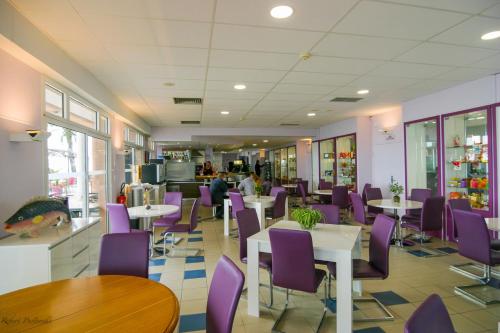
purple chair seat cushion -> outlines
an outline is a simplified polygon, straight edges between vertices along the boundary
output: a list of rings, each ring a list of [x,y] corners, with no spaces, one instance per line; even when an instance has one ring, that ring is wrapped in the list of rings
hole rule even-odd
[[[500,240],[492,240],[491,243],[491,249],[496,251],[500,251]]]
[[[186,233],[191,231],[191,228],[190,224],[177,224],[168,228],[165,232],[175,233],[176,232]]]
[[[271,270],[272,268],[272,255],[269,253],[262,253],[261,251],[259,258],[259,267],[267,270]],[[241,261],[246,264],[247,264],[247,257],[243,257],[245,258],[241,258]]]
[[[367,261],[360,259],[353,259],[353,278],[358,279],[384,279],[384,273],[380,271]],[[336,262],[332,262],[327,264],[328,269],[331,274],[336,277]]]
[[[158,227],[169,227],[174,225],[181,220],[179,217],[175,216],[165,216],[153,222],[153,226]]]

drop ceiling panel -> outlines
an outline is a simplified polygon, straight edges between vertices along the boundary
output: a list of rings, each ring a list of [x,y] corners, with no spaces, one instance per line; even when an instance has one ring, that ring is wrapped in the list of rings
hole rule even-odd
[[[494,50],[483,49],[433,43],[423,43],[414,49],[399,57],[396,59],[401,61],[430,64],[445,65],[463,66],[480,60],[496,53]]]
[[[402,4],[406,4],[418,6],[428,7],[453,11],[455,11],[473,14],[477,14],[498,2],[498,0],[436,0],[392,0],[392,2],[397,2]]]
[[[199,80],[204,80],[206,71],[205,67],[201,66],[179,66],[157,65],[129,64],[124,67],[127,73],[133,78],[155,78],[176,79]],[[166,79],[165,82],[169,82]],[[175,80],[171,81],[175,83]]]
[[[153,98],[159,100],[165,100],[172,101],[172,97],[189,97],[202,98],[204,93],[202,89],[196,90],[184,90],[168,88],[156,88],[158,89],[150,88],[144,89],[138,89],[144,97],[149,98]]]
[[[281,82],[284,83],[307,84],[310,85],[326,85],[337,86],[344,85],[352,81],[357,77],[356,75],[342,74],[330,74],[318,73],[304,72],[292,71],[287,74]]]
[[[256,102],[265,96],[265,93],[255,93],[248,92],[244,93],[225,91],[211,90],[207,90],[205,96],[205,97],[209,98],[226,99],[243,99],[250,100],[252,99],[256,101]]]
[[[295,54],[285,54],[261,52],[218,50],[212,49],[210,55],[210,67],[242,68],[251,69],[264,69],[285,70],[289,70],[299,60],[299,56]]]
[[[437,76],[436,75],[435,79],[443,80],[460,81],[468,81],[480,78],[495,73],[495,71],[490,69],[474,68],[458,68]]]
[[[206,90],[216,90],[221,91],[232,92],[241,94],[258,92],[262,93],[270,91],[275,85],[275,83],[269,82],[252,82],[251,84],[247,84],[247,88],[243,91],[239,91],[234,89],[235,81],[207,81]]]
[[[293,102],[297,101],[302,102],[311,102],[316,100],[323,96],[325,94],[309,94],[289,93],[271,92],[266,96],[265,100],[289,101],[293,101]]]
[[[302,84],[286,83],[280,83],[271,91],[274,93],[283,93],[302,94],[306,94],[323,95],[328,93],[332,91],[336,86],[309,85]]]
[[[333,30],[333,32],[348,33],[371,36],[391,37],[398,38],[420,40],[425,40],[442,31],[449,28],[467,18],[467,15],[463,14],[431,9],[380,2],[370,1],[361,1]]]
[[[223,99],[213,98],[209,97],[211,98],[206,98],[204,101],[204,106],[207,107],[211,107],[225,109],[234,107],[239,108],[248,108],[252,107],[256,103],[254,99],[241,99],[235,100]]]
[[[218,49],[248,50],[255,51],[273,52],[294,53],[298,55],[299,53],[310,49],[323,35],[322,33],[305,31],[254,27],[233,25],[221,24],[215,24],[212,42],[212,47]]]
[[[177,79],[171,82],[175,84],[173,87],[165,86],[166,80],[162,78],[144,78],[142,79],[138,79],[134,80],[135,84],[137,88],[144,91],[148,89],[164,89],[166,92],[170,90],[172,91],[179,90],[204,90],[204,80],[187,80]]]
[[[447,66],[443,66],[420,64],[413,63],[393,62],[389,62],[375,69],[368,74],[373,75],[387,77],[401,77],[422,79],[429,78],[433,77],[448,71],[454,67]]]
[[[328,31],[358,0],[314,0],[314,5],[302,0],[290,0],[285,3],[292,7],[296,14],[286,19],[279,20],[273,19],[269,14],[271,9],[280,3],[265,0],[218,0],[217,5],[216,22],[260,26],[267,26],[281,28],[288,28],[321,31]]]
[[[482,15],[490,16],[493,17],[500,18],[500,3],[496,5],[491,7],[483,12]]]
[[[324,73],[332,73],[345,74],[362,75],[372,70],[383,63],[382,61],[372,60],[356,59],[315,56],[298,64],[294,69],[298,71]]]
[[[488,68],[495,69],[500,72],[500,53],[498,53],[494,55],[477,62],[470,64],[470,67],[484,68]]]
[[[330,33],[313,49],[313,53],[322,56],[332,56],[352,58],[359,58],[385,60],[389,60],[418,45],[417,41],[376,37],[361,36]]]
[[[178,66],[206,66],[208,55],[208,49],[186,48],[164,47],[133,45],[111,44],[107,44],[106,47],[114,58],[123,63],[147,64],[152,65],[158,65],[160,64]]]
[[[98,42],[91,40],[84,40],[80,41],[59,41],[58,43],[61,48],[69,54],[71,54],[73,58],[80,62],[88,62],[88,61],[104,63],[109,63],[113,60],[111,52],[107,52],[107,50],[103,50],[102,45]]]
[[[207,79],[210,80],[233,81],[233,86],[237,83],[245,83],[250,90],[251,88],[251,82],[276,82],[280,80],[286,73],[286,71],[268,70],[244,69],[216,68],[209,68],[208,73]]]
[[[479,37],[486,33],[500,29],[500,19],[489,18],[485,17],[473,17],[431,39],[433,41],[468,46],[486,48],[500,49],[500,39],[485,41],[480,39]]]

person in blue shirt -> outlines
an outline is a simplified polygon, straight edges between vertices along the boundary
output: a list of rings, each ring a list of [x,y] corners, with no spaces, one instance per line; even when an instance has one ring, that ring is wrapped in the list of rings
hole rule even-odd
[[[223,203],[225,194],[228,190],[228,186],[224,180],[225,176],[225,172],[219,172],[217,178],[213,179],[210,186],[210,190],[212,199],[212,203],[217,205],[216,210],[216,218],[221,219],[223,218]]]

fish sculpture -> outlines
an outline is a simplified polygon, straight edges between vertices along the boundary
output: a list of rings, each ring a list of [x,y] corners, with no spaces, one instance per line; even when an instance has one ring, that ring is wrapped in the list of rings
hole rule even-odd
[[[4,223],[4,230],[11,233],[18,234],[21,238],[30,237],[38,237],[40,229],[41,229],[50,225],[58,224],[71,221],[71,215],[69,209],[61,200],[44,197],[37,197],[24,204],[21,208]]]

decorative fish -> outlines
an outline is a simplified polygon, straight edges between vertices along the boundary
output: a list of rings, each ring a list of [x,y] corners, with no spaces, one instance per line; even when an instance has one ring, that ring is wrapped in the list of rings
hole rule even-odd
[[[35,237],[39,235],[39,230],[47,226],[63,222],[70,222],[71,216],[69,209],[61,200],[44,197],[36,197],[25,204],[13,215],[4,223],[4,227],[5,231],[18,234],[22,237]]]

